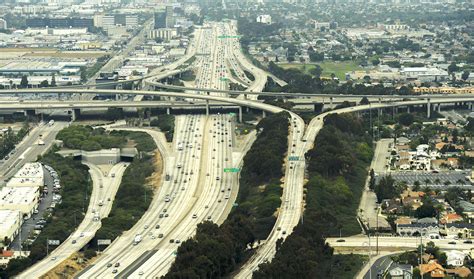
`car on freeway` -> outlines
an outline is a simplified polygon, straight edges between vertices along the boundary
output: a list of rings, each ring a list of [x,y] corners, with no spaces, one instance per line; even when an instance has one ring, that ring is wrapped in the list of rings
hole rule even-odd
[[[455,245],[456,245],[456,242],[455,241],[451,241],[449,242],[448,243],[448,244]]]

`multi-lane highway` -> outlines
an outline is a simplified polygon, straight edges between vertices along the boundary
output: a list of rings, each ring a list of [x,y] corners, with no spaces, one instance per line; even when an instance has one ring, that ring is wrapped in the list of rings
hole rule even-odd
[[[116,193],[118,189],[124,172],[127,166],[127,163],[119,163],[113,166],[108,172],[113,175],[108,176],[103,173],[100,168],[92,164],[86,163],[89,168],[89,172],[91,176],[93,184],[93,188],[88,208],[83,220],[72,234],[58,247],[46,257],[19,275],[18,278],[39,278],[70,257],[74,253],[78,251],[83,247],[94,237],[96,232],[101,226],[101,221],[93,218],[95,217],[104,218],[109,215]],[[82,214],[79,211],[71,214]]]
[[[36,125],[16,147],[14,151],[10,153],[9,158],[0,162],[0,173],[2,181],[6,180],[16,173],[17,170],[22,167],[25,163],[35,161],[39,155],[44,154],[52,145],[58,132],[69,124],[66,122],[58,122],[58,121],[51,125],[43,122],[40,122],[37,127]],[[40,138],[44,143],[44,145],[38,145]]]

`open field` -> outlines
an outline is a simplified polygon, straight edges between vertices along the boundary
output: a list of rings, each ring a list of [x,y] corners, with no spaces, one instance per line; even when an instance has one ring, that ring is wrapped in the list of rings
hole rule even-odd
[[[323,70],[322,75],[324,77],[330,77],[331,73],[335,73],[336,77],[340,79],[345,79],[345,73],[351,71],[362,70],[362,66],[361,68],[356,61],[341,61],[343,62],[335,61],[325,61],[320,63],[309,63],[305,64],[297,63],[284,63],[277,65],[285,69],[293,68],[301,70],[307,73],[317,65],[321,66]]]

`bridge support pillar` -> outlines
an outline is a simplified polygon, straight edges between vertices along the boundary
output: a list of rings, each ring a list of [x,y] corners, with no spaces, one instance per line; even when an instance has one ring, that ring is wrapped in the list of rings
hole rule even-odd
[[[410,113],[410,106],[407,106],[407,113]]]
[[[242,123],[243,119],[242,112],[242,108],[243,107],[239,106],[239,113],[238,111],[239,115],[239,123]]]
[[[244,94],[244,99],[247,100],[248,98],[247,94]]]
[[[266,112],[264,111],[262,111],[262,118],[265,118],[266,116]]]
[[[427,118],[429,119],[431,116],[431,107],[430,100],[428,97],[427,102]]]
[[[210,115],[209,114],[209,100],[206,100],[206,116]]]
[[[333,108],[333,97],[330,97],[330,106],[332,110]]]
[[[441,103],[439,103],[437,107],[439,113],[440,111],[441,113]]]
[[[24,114],[27,118],[31,116],[36,116],[36,112],[33,108],[33,110],[29,109],[30,110],[26,110],[25,109]]]
[[[166,114],[169,115],[170,115],[170,111],[171,109],[169,106],[166,110]]]
[[[73,121],[78,120],[76,119],[80,116],[81,112],[80,109],[73,109],[72,112],[71,116],[71,120]]]

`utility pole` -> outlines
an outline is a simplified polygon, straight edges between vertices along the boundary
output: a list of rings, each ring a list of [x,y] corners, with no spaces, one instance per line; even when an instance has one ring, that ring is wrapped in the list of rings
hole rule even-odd
[[[22,230],[21,232],[22,227],[21,220],[21,214],[22,214],[20,210],[19,213],[19,242],[20,254],[20,258],[22,254],[22,243],[21,236]]]

